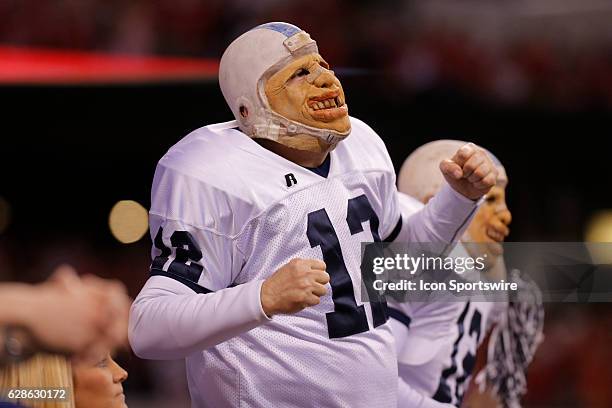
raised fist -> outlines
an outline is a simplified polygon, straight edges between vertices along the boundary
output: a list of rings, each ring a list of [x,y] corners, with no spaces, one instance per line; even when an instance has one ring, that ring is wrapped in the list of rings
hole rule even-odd
[[[459,149],[452,158],[443,160],[440,164],[440,168],[446,180],[454,190],[467,197],[473,200],[478,200],[487,193],[495,185],[497,178],[497,171],[492,161],[484,149],[477,146],[472,143],[468,143]]]

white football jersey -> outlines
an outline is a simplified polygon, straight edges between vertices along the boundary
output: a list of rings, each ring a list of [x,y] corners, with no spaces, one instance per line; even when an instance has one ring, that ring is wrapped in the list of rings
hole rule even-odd
[[[396,340],[399,379],[398,390],[398,407],[403,408],[436,408],[447,405],[439,403],[431,398],[438,386],[440,375],[444,367],[444,360],[451,354],[455,322],[463,306],[462,302],[420,301],[411,301],[399,302],[389,299],[388,304],[390,319],[389,324]],[[398,200],[402,214],[407,218],[421,210],[424,206],[421,202],[410,196],[400,192],[398,196]]]
[[[439,377],[439,384],[433,395],[434,400],[446,403],[450,403],[459,407],[470,384],[471,379],[475,374],[474,369],[476,361],[477,350],[494,324],[499,320],[500,312],[507,304],[499,302],[470,301],[462,304],[463,309],[457,318],[454,327],[453,337],[454,341],[450,353],[445,355],[442,361],[444,367]]]
[[[459,406],[470,382],[476,360],[476,352],[488,331],[497,320],[506,303],[453,301],[445,302],[394,302],[390,300],[389,305],[391,319],[390,323],[396,342],[398,362],[399,384],[399,407],[414,407],[422,397],[419,407],[436,407],[438,402]],[[399,193],[399,203],[402,214],[406,217],[419,211],[423,206],[419,201],[403,193]],[[449,256],[466,256],[465,249],[459,243]]]
[[[393,339],[382,303],[365,303],[361,300],[360,243],[396,237],[421,241],[454,240],[476,205],[448,187],[411,222],[403,222],[397,203],[394,171],[383,142],[365,123],[351,117],[352,134],[332,151],[323,165],[316,169],[306,169],[265,149],[237,129],[236,121],[199,128],[171,148],[158,164],[153,184],[150,227],[154,243],[151,276],[132,306],[129,336],[136,355],[146,358],[186,358],[189,386],[193,407],[396,407],[397,367]],[[325,261],[330,278],[327,295],[321,298],[320,304],[291,315],[276,315],[270,319],[262,312],[259,294],[263,280],[294,258],[317,258]]]
[[[470,301],[460,303],[462,308],[454,322],[452,335],[453,343],[451,351],[443,355],[441,361],[444,367],[439,377],[437,388],[433,395],[434,399],[441,402],[450,403],[456,406],[460,406],[464,396],[469,387],[472,377],[476,375],[475,367],[477,352],[489,332],[500,319],[507,308],[507,302],[482,301],[480,296],[474,296]],[[464,256],[468,253],[464,245],[456,245],[454,252],[457,256]],[[503,258],[499,258],[494,268],[503,268],[505,276],[505,266]],[[469,280],[477,278],[478,274],[472,276],[468,273],[464,277]]]

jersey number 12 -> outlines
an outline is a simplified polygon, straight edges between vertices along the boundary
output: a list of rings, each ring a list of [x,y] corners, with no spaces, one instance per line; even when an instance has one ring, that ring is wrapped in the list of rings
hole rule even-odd
[[[364,305],[357,306],[352,281],[344,260],[338,237],[325,209],[324,208],[308,214],[307,236],[312,248],[320,246],[330,277],[330,283],[332,290],[332,298],[334,305],[334,311],[326,314],[329,338],[340,338],[367,331],[369,327],[365,311]],[[371,233],[375,242],[381,242],[378,232],[379,220],[365,194],[348,200],[346,221],[352,236],[363,231],[363,222],[369,221]],[[386,322],[387,316],[384,298],[371,299],[371,304],[374,328]]]

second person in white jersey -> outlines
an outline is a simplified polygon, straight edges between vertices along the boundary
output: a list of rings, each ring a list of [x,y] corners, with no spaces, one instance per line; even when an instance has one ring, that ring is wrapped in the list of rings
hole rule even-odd
[[[399,384],[398,407],[434,408],[448,405],[459,406],[474,374],[477,350],[485,338],[488,331],[498,320],[507,303],[490,301],[438,302],[424,302],[390,303],[391,325],[396,340],[398,356]],[[491,155],[498,170],[497,183],[490,191],[462,237],[463,249],[457,248],[457,252],[466,252],[473,257],[480,256],[486,251],[486,275],[495,279],[504,279],[506,274],[501,244],[509,233],[511,218],[505,199],[505,190],[508,180],[505,169],[497,159]],[[437,162],[466,143],[454,140],[438,140],[421,146],[407,158],[400,171],[398,186],[400,192],[410,194],[399,198],[405,213],[415,212],[431,199],[442,187],[444,180],[437,172]],[[479,243],[475,247],[469,246],[472,242]]]

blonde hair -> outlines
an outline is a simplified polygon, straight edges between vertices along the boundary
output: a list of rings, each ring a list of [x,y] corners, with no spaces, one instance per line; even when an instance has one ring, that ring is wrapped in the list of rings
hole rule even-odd
[[[27,407],[36,408],[75,408],[73,382],[71,365],[67,358],[59,355],[40,353],[23,362],[8,365],[0,368],[0,390],[19,389],[28,388],[32,389],[43,388],[62,388],[66,389],[66,400],[41,399],[37,400],[22,400]]]

